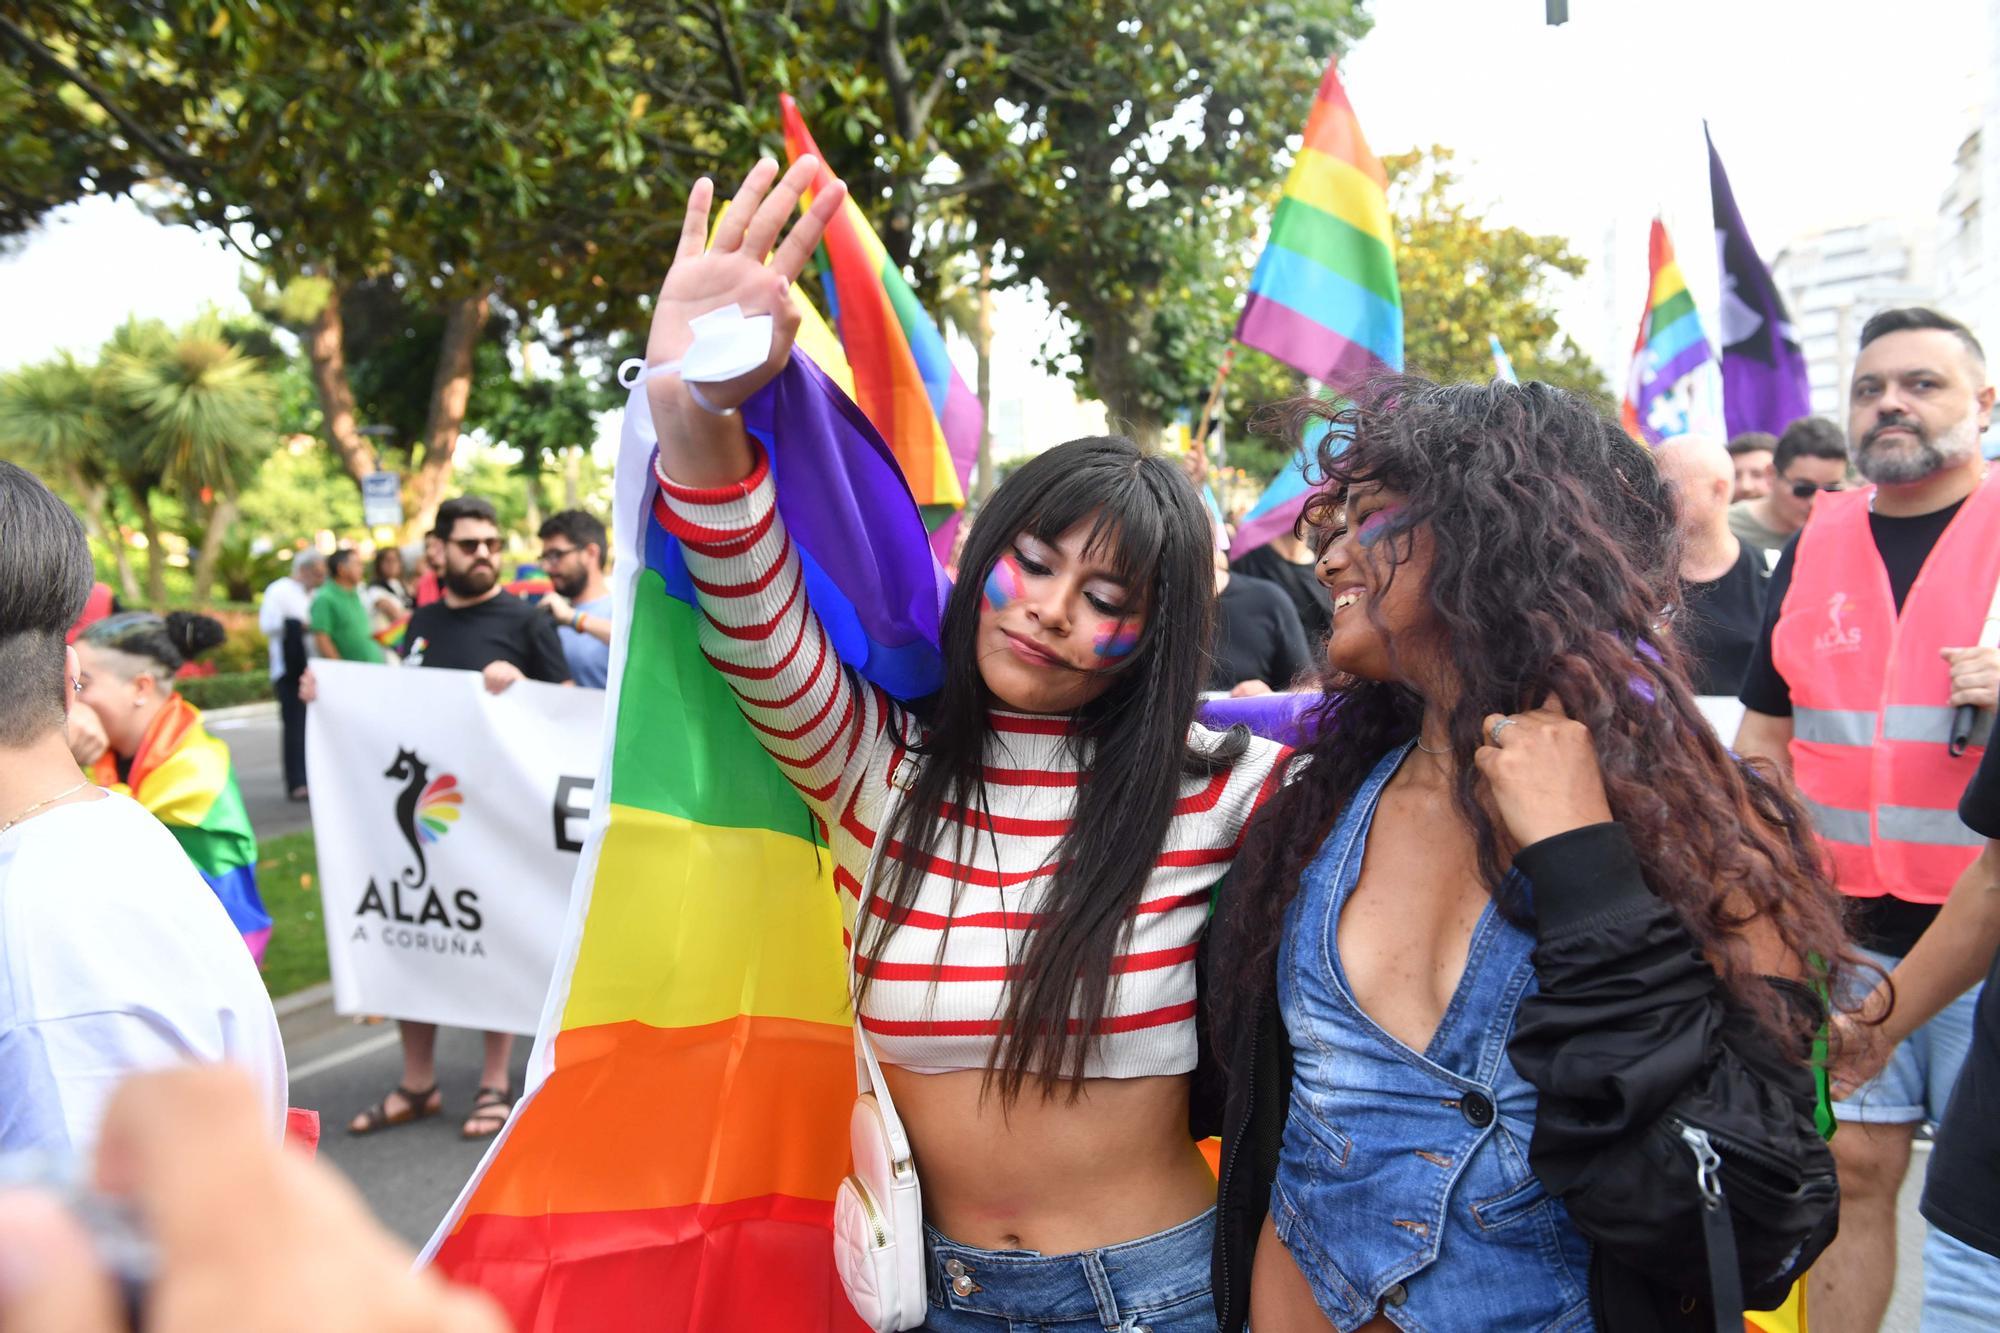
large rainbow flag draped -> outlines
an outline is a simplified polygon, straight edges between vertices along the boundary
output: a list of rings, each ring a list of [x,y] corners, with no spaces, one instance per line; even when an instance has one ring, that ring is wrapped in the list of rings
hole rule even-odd
[[[1696,372],[1716,362],[1662,221],[1655,217],[1650,228],[1648,297],[1635,346],[1627,391],[1622,404],[1622,421],[1629,434],[1651,445],[1695,429],[1701,409]]]
[[[982,405],[951,364],[941,333],[850,195],[826,229],[821,251],[821,277],[826,303],[853,375],[853,398],[887,443],[917,503],[940,517],[963,507],[984,421]],[[837,180],[813,139],[792,96],[780,96],[788,159],[810,154],[821,159],[821,169],[801,205]],[[940,557],[947,553],[955,523],[940,525],[932,539]]]
[[[1402,370],[1404,363],[1403,319],[1384,169],[1369,147],[1337,75],[1337,62],[1329,62],[1305,128],[1303,146],[1289,174],[1235,334],[1236,340],[1276,357],[1335,392],[1347,392],[1374,375]],[[1307,437],[1298,456],[1275,478],[1239,526],[1230,554],[1239,557],[1294,528],[1310,490],[1306,470],[1323,428]]]
[[[695,594],[676,541],[653,517],[652,430],[642,397],[628,409],[616,477],[616,623],[605,774],[523,1100],[428,1251],[448,1274],[494,1293],[519,1329],[787,1330],[859,1329],[833,1268],[832,1198],[848,1164],[847,1124],[855,1087],[838,904],[821,829],[761,746],[697,644]],[[805,565],[808,593],[845,662],[900,698],[931,692],[942,677],[936,639],[944,584],[896,461],[862,414],[805,356],[742,408],[746,426],[769,450],[782,516]]]
[[[260,966],[273,923],[261,900],[256,877],[257,842],[234,775],[230,753],[225,744],[206,731],[200,711],[177,693],[168,698],[140,742],[124,780],[119,779],[115,758],[107,751],[92,768],[92,779],[100,785],[130,795],[168,828],[225,908]]]

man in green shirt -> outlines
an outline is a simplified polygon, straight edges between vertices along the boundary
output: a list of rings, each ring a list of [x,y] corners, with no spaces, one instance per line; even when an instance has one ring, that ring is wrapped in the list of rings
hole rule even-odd
[[[382,648],[372,637],[370,617],[358,593],[364,570],[357,553],[349,548],[333,552],[327,563],[329,577],[312,602],[310,622],[320,653],[323,657],[380,664],[385,660]]]

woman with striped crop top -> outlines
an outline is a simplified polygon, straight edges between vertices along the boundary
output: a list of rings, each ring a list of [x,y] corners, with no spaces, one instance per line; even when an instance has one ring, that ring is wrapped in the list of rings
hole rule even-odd
[[[1212,611],[1211,530],[1198,496],[1173,467],[1122,439],[1077,440],[1036,457],[996,490],[971,532],[942,625],[945,684],[920,710],[908,711],[841,665],[807,598],[800,560],[777,512],[767,463],[733,410],[785,365],[799,320],[787,291],[842,195],[828,189],[772,253],[817,163],[803,158],[784,176],[760,162],[706,246],[710,183],[694,186],[680,247],[656,304],[646,360],[677,361],[693,340],[689,321],[727,305],[774,316],[773,350],[765,366],[728,383],[689,386],[670,373],[648,379],[665,521],[680,541],[702,606],[701,648],[730,684],[748,721],[826,828],[856,949],[858,1008],[912,1141],[926,1206],[931,1329],[1090,1328],[1213,1329],[1208,1267],[1215,1182],[1189,1133],[1189,1081],[1197,1058],[1195,957],[1214,885],[1228,869],[1251,811],[1277,787],[1286,751],[1271,743],[1193,725]],[[881,838],[888,840],[871,885],[861,883]]]

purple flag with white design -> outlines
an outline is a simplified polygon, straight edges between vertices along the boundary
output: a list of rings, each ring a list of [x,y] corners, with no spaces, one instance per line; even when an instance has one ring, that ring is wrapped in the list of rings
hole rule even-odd
[[[1811,413],[1806,362],[1773,279],[1751,241],[1711,136],[1708,141],[1713,211],[1722,287],[1721,326],[1724,415],[1730,437],[1752,430],[1780,434],[1790,423]]]

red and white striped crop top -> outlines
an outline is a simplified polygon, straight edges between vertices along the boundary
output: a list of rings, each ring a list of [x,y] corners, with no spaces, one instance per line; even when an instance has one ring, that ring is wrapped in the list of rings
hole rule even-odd
[[[755,473],[735,486],[703,490],[680,487],[661,474],[661,520],[679,540],[701,604],[700,644],[709,661],[725,676],[758,737],[827,828],[849,929],[902,751],[895,734],[912,735],[909,719],[888,725],[895,702],[842,665],[807,601],[800,562],[775,508],[775,496],[761,452]],[[962,865],[936,854],[913,908],[877,958],[858,958],[856,968],[874,974],[860,1015],[882,1061],[925,1073],[985,1068],[999,1027],[1010,966],[1035,922],[1081,777],[1062,717],[993,711],[986,768],[992,835],[965,840],[970,856]],[[1277,788],[1289,750],[1259,738],[1232,767],[1212,777],[1188,777],[1114,968],[1113,987],[1084,1071],[1089,1078],[1185,1074],[1197,1063],[1195,949],[1207,922],[1211,889],[1227,870],[1252,811]],[[940,817],[963,821],[965,812],[948,806]],[[1217,734],[1196,727],[1195,744]],[[938,934],[950,924],[941,957]]]

